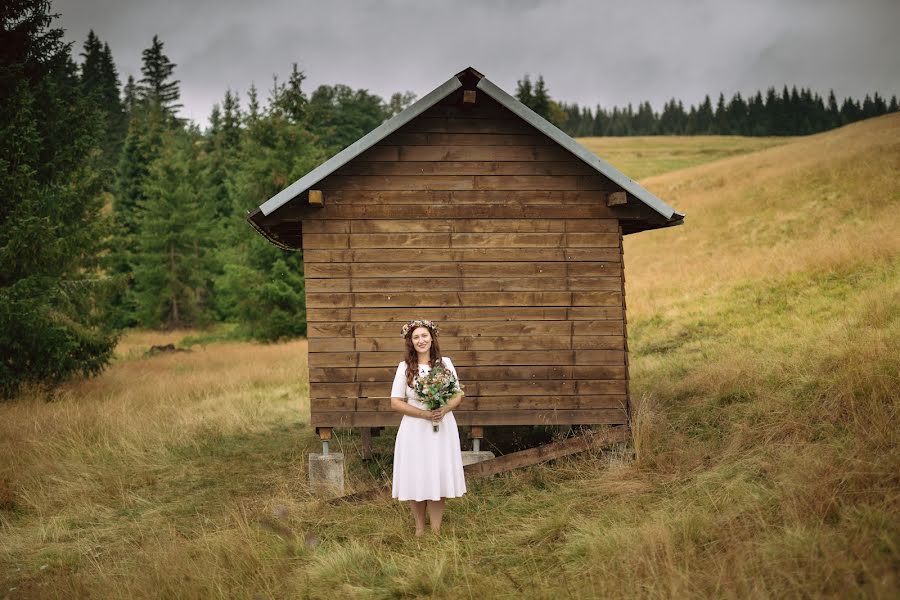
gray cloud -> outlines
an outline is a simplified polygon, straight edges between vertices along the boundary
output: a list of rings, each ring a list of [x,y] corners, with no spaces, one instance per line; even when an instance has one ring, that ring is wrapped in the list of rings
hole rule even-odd
[[[900,38],[892,30],[900,20],[900,4],[894,0],[823,1],[721,0],[602,2],[584,0],[466,1],[432,3],[409,0],[375,0],[351,2],[200,0],[185,2],[146,0],[140,3],[103,0],[55,0],[54,9],[62,14],[60,22],[79,51],[90,27],[111,47],[123,81],[131,74],[140,77],[141,52],[158,33],[181,81],[183,115],[204,123],[212,104],[220,100],[227,87],[244,93],[252,82],[263,91],[270,87],[273,73],[285,77],[295,61],[308,76],[308,90],[322,83],[344,83],[388,97],[394,91],[412,90],[421,96],[465,66],[473,65],[510,92],[523,74],[543,74],[554,98],[586,104],[621,105],[649,100],[657,109],[671,96],[696,104],[706,94],[748,92],[786,84],[810,87],[825,94],[832,87],[839,97],[876,91],[889,96],[900,92]]]

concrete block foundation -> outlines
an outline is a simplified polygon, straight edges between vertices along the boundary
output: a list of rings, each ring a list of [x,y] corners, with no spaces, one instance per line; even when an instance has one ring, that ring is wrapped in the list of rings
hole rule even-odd
[[[344,458],[343,453],[330,453],[326,455],[309,453],[309,479],[310,489],[315,493],[326,495],[344,495]]]
[[[463,451],[462,454],[463,466],[480,462],[494,458],[493,452],[487,451]]]

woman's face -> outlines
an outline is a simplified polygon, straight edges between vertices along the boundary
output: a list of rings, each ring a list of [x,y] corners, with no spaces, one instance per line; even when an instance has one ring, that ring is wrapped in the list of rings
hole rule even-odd
[[[412,343],[418,353],[425,353],[430,350],[432,343],[432,338],[429,329],[425,327],[418,327],[413,330],[411,337]]]

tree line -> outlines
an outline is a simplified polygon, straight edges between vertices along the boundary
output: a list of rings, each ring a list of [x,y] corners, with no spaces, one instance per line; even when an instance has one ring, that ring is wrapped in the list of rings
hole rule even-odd
[[[111,358],[118,334],[128,327],[171,328],[230,323],[235,336],[267,341],[305,335],[306,327],[302,254],[281,250],[253,232],[245,220],[246,213],[416,99],[411,93],[394,94],[389,100],[345,85],[323,85],[308,94],[303,86],[305,76],[295,65],[285,82],[276,77],[264,95],[251,85],[244,98],[230,89],[212,110],[206,130],[178,117],[181,84],[175,77],[176,64],[166,55],[163,42],[155,36],[143,52],[140,77],[120,81],[109,45],[91,30],[77,57],[65,42],[47,0],[19,0],[0,9],[0,281],[0,399],[14,396],[23,384],[54,385],[76,374],[96,375]]]
[[[92,30],[77,54],[64,40],[47,0],[17,0],[0,7],[0,367],[0,398],[14,397],[24,383],[51,386],[75,375],[95,375],[110,361],[119,333],[132,326],[161,329],[226,323],[231,336],[267,341],[306,335],[306,319],[302,253],[281,250],[250,229],[245,214],[415,100],[413,93],[395,93],[388,99],[341,84],[319,86],[309,94],[304,88],[305,74],[294,65],[284,82],[276,77],[263,93],[252,84],[244,94],[228,89],[211,111],[208,128],[179,118],[180,82],[175,76],[177,65],[166,55],[163,41],[155,35],[142,53],[141,75],[120,81],[110,47]],[[885,111],[881,97],[860,104],[848,99],[835,114],[833,93],[825,106],[808,91],[768,95],[761,101],[704,104],[687,112],[674,100],[657,116],[646,102],[637,109],[590,110],[551,100],[542,76],[532,85],[527,76],[516,86],[519,99],[573,135],[620,135],[656,133],[741,133],[750,135],[808,133],[827,122],[834,126]],[[776,129],[755,129],[763,121]],[[896,110],[896,98],[885,109]]]
[[[780,136],[807,135],[828,130],[861,120],[899,111],[896,94],[888,102],[877,92],[859,101],[847,96],[840,104],[832,90],[826,100],[810,89],[784,86],[780,93],[772,86],[764,93],[758,91],[745,100],[740,93],[735,93],[728,102],[721,92],[714,107],[708,94],[699,105],[685,109],[683,102],[673,98],[665,103],[661,112],[655,112],[648,101],[639,103],[636,109],[632,106],[605,108],[599,105],[592,109],[575,103],[557,102],[552,99],[542,75],[534,83],[527,75],[517,83],[516,98],[572,137],[659,135],[713,135]]]

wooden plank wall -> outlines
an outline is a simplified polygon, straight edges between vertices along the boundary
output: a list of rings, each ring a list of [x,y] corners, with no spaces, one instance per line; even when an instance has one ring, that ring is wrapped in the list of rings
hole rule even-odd
[[[325,208],[304,212],[302,224],[309,330],[311,413],[315,426],[378,426],[399,424],[400,417],[388,407],[391,382],[404,348],[399,332],[402,323],[415,317],[439,321],[441,350],[455,362],[468,395],[455,416],[462,425],[624,423],[627,400],[627,370],[621,228],[604,203],[614,185],[479,91],[478,106],[466,111],[454,105],[456,97],[430,110],[321,182]]]

